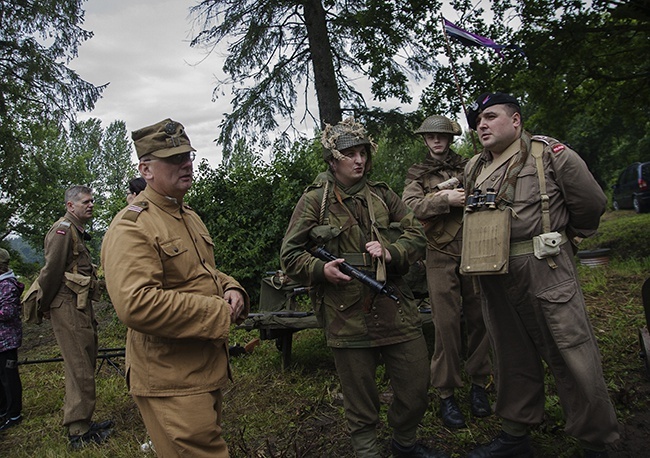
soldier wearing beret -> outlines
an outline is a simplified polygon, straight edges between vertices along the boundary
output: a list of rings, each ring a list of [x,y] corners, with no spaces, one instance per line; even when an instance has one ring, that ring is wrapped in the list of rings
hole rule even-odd
[[[375,380],[379,360],[383,360],[394,394],[394,399],[388,411],[388,421],[393,430],[391,450],[395,457],[442,457],[447,455],[416,443],[416,431],[428,404],[428,352],[421,328],[419,313],[411,293],[402,276],[424,251],[426,241],[420,224],[408,208],[386,184],[373,182],[367,179],[375,146],[360,123],[349,117],[335,126],[327,125],[322,134],[323,156],[329,167],[327,172],[321,173],[301,197],[294,210],[281,247],[281,262],[283,270],[294,280],[312,287],[312,299],[316,314],[324,328],[328,345],[332,350],[343,393],[345,413],[351,436],[352,446],[358,458],[376,458],[382,456],[377,440],[376,429],[379,423],[379,395]],[[386,296],[374,293],[365,285],[340,271],[339,266],[344,260],[357,268],[375,273],[378,280],[394,288],[399,299],[398,303]],[[322,245],[338,259],[327,262],[315,257],[309,250]],[[401,235],[391,238],[390,229],[401,230]]]
[[[423,222],[427,239],[426,264],[427,281],[435,333],[434,353],[431,360],[431,384],[439,391],[441,416],[444,424],[451,428],[466,427],[465,418],[454,396],[455,389],[463,386],[462,375],[462,362],[463,344],[461,326],[464,322],[467,336],[465,369],[471,380],[470,399],[471,412],[476,417],[486,417],[492,413],[485,389],[491,372],[489,353],[489,343],[481,309],[481,302],[477,286],[470,278],[462,276],[459,271],[462,234],[461,230],[465,199],[462,183],[464,167],[468,160],[455,153],[450,147],[455,135],[461,135],[461,129],[458,123],[444,116],[434,115],[425,119],[415,133],[421,134],[428,151],[425,161],[411,167],[408,172],[402,199],[414,212],[415,216]]]
[[[97,328],[92,301],[93,295],[98,294],[95,269],[84,241],[91,239],[84,227],[93,216],[94,202],[91,189],[85,186],[73,186],[65,192],[66,214],[54,224],[47,234],[44,243],[45,263],[37,280],[41,288],[40,308],[45,318],[49,318],[64,360],[65,382],[65,392],[63,425],[67,427],[71,448],[78,449],[93,443],[102,443],[109,437],[112,420],[96,423],[91,421],[96,402],[95,377],[96,358],[98,353]]]
[[[467,117],[468,125],[476,131],[484,150],[467,164],[465,171],[466,178],[467,204],[464,224],[462,273],[478,275],[485,299],[484,314],[495,356],[497,379],[496,413],[502,418],[502,431],[493,441],[472,451],[469,457],[533,456],[527,427],[542,422],[544,414],[544,362],[554,375],[558,393],[566,419],[565,432],[578,439],[586,457],[607,457],[605,446],[619,438],[617,419],[605,385],[596,339],[588,317],[573,258],[573,245],[595,233],[606,204],[606,197],[579,155],[561,142],[549,137],[531,135],[523,130],[520,105],[514,97],[500,92],[482,94],[470,108]]]
[[[126,349],[127,383],[156,450],[158,456],[228,457],[228,450],[221,430],[223,392],[230,375],[228,359],[228,336],[231,323],[244,321],[249,309],[249,297],[239,283],[216,268],[212,240],[201,218],[182,200],[192,184],[195,153],[182,124],[166,119],[160,122],[133,132],[132,136],[139,160],[139,170],[147,185],[132,203],[115,216],[105,236],[102,247],[102,259],[108,291],[119,319],[128,327]]]

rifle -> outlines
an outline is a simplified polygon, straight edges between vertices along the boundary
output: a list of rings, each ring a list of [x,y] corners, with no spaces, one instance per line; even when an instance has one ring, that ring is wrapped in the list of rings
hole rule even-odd
[[[374,292],[380,294],[384,294],[399,304],[399,298],[395,294],[393,288],[376,280],[371,274],[360,270],[345,262],[338,265],[341,272],[358,280],[362,283],[370,288]],[[322,260],[327,262],[339,259],[322,247],[316,247],[311,250],[312,254]]]

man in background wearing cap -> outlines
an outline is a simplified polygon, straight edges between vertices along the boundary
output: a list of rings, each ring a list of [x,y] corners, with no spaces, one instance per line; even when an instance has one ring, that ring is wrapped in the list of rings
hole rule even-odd
[[[480,240],[483,246],[498,246],[502,241],[508,250],[505,257],[508,268],[478,276],[485,299],[484,315],[495,354],[497,381],[496,413],[502,418],[502,431],[492,442],[472,450],[469,457],[533,456],[527,430],[529,425],[541,423],[544,415],[544,361],[554,375],[558,393],[566,419],[566,433],[578,439],[586,457],[606,457],[605,445],[619,438],[617,419],[604,380],[598,347],[586,310],[573,259],[572,244],[595,233],[606,204],[606,197],[578,154],[557,140],[542,136],[532,136],[523,130],[519,102],[513,96],[498,93],[481,95],[468,112],[467,120],[470,127],[476,130],[484,150],[470,161],[466,168],[466,192],[474,198],[468,205],[464,223],[466,229],[473,227],[473,220],[490,221],[491,215],[506,214],[507,240]],[[483,247],[471,243],[491,232],[484,227],[464,235],[462,272],[473,273],[472,251],[480,252]]]
[[[442,457],[447,455],[416,443],[417,427],[428,405],[429,368],[427,347],[422,333],[419,311],[402,276],[424,251],[426,241],[421,226],[411,211],[389,187],[367,180],[375,147],[362,125],[349,118],[334,126],[327,125],[322,135],[323,157],[329,166],[304,193],[295,208],[281,246],[281,262],[283,270],[294,280],[311,287],[313,304],[320,323],[324,327],[328,346],[332,349],[343,394],[345,412],[353,448],[358,458],[372,458],[384,456],[377,442],[380,400],[375,377],[379,360],[383,360],[395,396],[388,411],[388,421],[393,430],[391,450],[395,457]],[[344,260],[356,268],[375,273],[377,279],[395,289],[399,303],[384,295],[374,293],[365,285],[340,271],[339,266]],[[339,259],[325,262],[311,254],[310,249],[322,246]],[[389,231],[395,225],[403,231],[400,236],[391,238]]]
[[[467,341],[467,352],[465,368],[471,380],[470,399],[471,412],[476,417],[486,417],[492,413],[485,389],[491,372],[489,353],[489,342],[482,314],[480,297],[472,279],[461,276],[459,271],[462,235],[461,231],[465,199],[463,187],[463,171],[468,159],[457,155],[450,147],[454,136],[462,134],[459,124],[444,116],[434,115],[425,119],[415,134],[421,134],[428,151],[425,161],[409,168],[402,199],[413,210],[416,217],[423,222],[427,239],[426,272],[435,336],[434,353],[431,360],[431,385],[439,390],[441,418],[448,428],[466,427],[464,416],[454,397],[455,389],[463,386],[462,371],[463,334],[460,327],[465,322]]]
[[[93,216],[94,201],[91,189],[85,186],[72,186],[65,193],[66,214],[54,224],[47,234],[44,243],[45,263],[37,280],[41,289],[40,308],[45,318],[49,318],[64,360],[65,382],[65,392],[63,425],[68,429],[70,446],[75,450],[90,444],[104,442],[110,434],[113,422],[109,420],[99,423],[91,422],[96,403],[95,369],[98,349],[97,328],[92,302],[93,296],[98,293],[95,268],[85,242],[91,238],[84,228]]]
[[[0,433],[22,422],[22,386],[19,374],[17,349],[22,345],[21,296],[25,286],[19,281],[9,266],[10,256],[7,250],[0,248]]]
[[[115,216],[105,236],[102,247],[102,260],[109,294],[119,318],[128,327],[126,349],[128,386],[159,456],[228,457],[228,448],[221,434],[222,392],[229,378],[228,337],[231,324],[243,321],[249,310],[249,297],[239,283],[216,268],[212,240],[201,218],[182,200],[192,184],[194,151],[181,123],[167,119],[132,133],[139,161],[139,172],[148,184],[132,203]]]

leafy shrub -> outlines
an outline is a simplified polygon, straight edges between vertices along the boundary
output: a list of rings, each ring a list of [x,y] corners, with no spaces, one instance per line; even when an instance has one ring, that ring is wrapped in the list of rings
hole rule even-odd
[[[596,235],[583,241],[580,246],[580,250],[588,250],[600,248],[611,248],[611,257],[619,259],[642,259],[650,256],[650,213],[636,214],[631,211],[621,211],[619,212],[609,212],[604,215]]]

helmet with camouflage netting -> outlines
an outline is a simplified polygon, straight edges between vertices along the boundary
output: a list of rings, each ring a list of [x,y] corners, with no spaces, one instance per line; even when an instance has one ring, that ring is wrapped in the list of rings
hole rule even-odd
[[[359,145],[365,145],[369,156],[376,150],[376,145],[368,134],[363,125],[356,121],[353,117],[349,117],[333,126],[326,124],[321,137],[321,141],[323,148],[323,159],[326,161],[333,157],[339,161],[345,157],[340,151]]]
[[[418,129],[413,132],[417,134],[432,133],[440,133],[454,135],[459,135],[463,132],[460,126],[456,121],[453,121],[444,116],[438,115],[434,115],[426,118]]]

